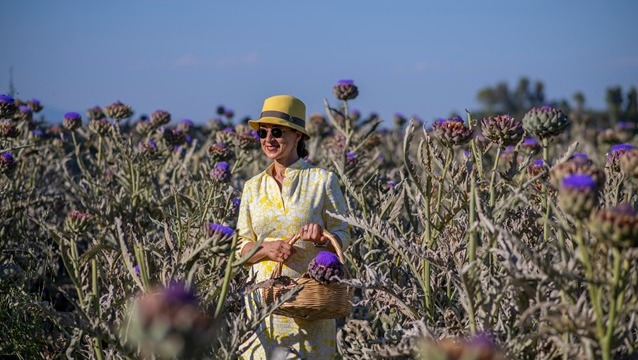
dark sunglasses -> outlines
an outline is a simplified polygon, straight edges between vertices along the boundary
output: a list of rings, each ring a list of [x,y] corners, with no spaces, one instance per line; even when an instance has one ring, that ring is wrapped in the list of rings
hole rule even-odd
[[[280,138],[283,136],[284,130],[281,128],[276,127],[270,129],[270,132],[273,138]],[[269,131],[265,128],[259,128],[258,131],[258,136],[262,139],[263,139],[267,138],[268,132]]]

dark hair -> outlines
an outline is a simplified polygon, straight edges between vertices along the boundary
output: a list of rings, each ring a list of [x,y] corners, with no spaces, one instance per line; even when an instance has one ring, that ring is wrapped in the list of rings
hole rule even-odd
[[[305,142],[303,135],[302,136],[298,142],[297,147],[297,153],[300,158],[306,158],[309,154],[308,150],[306,149]]]

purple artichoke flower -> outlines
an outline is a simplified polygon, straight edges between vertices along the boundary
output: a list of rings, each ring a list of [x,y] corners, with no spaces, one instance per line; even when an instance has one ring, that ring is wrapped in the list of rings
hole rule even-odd
[[[188,119],[184,119],[180,121],[180,122],[177,126],[178,129],[183,132],[186,133],[190,132],[194,126],[194,124],[192,120]]]
[[[216,162],[221,161],[226,161],[230,160],[234,158],[234,153],[232,149],[224,143],[217,143],[209,146],[208,150],[208,154],[211,159]]]
[[[89,120],[89,121],[96,120],[104,119],[106,117],[101,107],[97,106],[88,109],[86,115]]]
[[[604,171],[598,168],[590,158],[586,154],[580,153],[576,153],[571,156],[569,160],[565,162],[557,164],[550,169],[550,181],[555,188],[559,188],[564,178],[570,175],[578,173],[585,174],[591,177],[595,181],[598,188],[604,187],[605,177]]]
[[[509,115],[500,115],[492,117],[483,118],[481,122],[482,132],[485,137],[492,142],[503,147],[517,144],[522,139],[524,132],[522,123]]]
[[[11,119],[3,119],[1,120],[0,121],[0,138],[13,138],[17,137],[19,133],[18,129],[15,124]]]
[[[139,265],[135,265],[133,268],[134,271],[137,276],[141,276],[140,275],[141,270]]]
[[[623,144],[618,144],[612,145],[610,151],[606,156],[607,160],[606,167],[610,169],[611,171],[616,172],[620,171],[619,159],[622,155],[628,151],[633,149],[635,147],[630,144],[625,143]]]
[[[241,199],[238,197],[233,197],[230,202],[229,205],[228,214],[231,218],[237,215],[239,211],[239,208],[241,203]]]
[[[600,209],[596,214],[592,216],[591,223],[592,232],[595,233],[599,241],[606,242],[615,247],[626,248],[633,248],[638,247],[638,213],[629,203],[623,203],[613,207]]]
[[[247,150],[255,150],[260,148],[261,144],[259,137],[254,136],[255,131],[248,131],[244,132],[238,132],[233,134],[234,139],[235,143],[239,146],[240,149]]]
[[[233,110],[228,108],[225,108],[224,111],[224,116],[229,120],[233,118],[235,114]]]
[[[17,111],[17,107],[15,104],[15,99],[12,97],[8,95],[2,94],[0,94],[0,119],[3,118],[12,118],[16,111]]]
[[[104,111],[107,116],[118,121],[131,117],[133,114],[132,108],[128,105],[122,103],[118,100],[112,104],[104,107]]]
[[[74,131],[80,127],[82,123],[82,120],[80,114],[76,112],[67,112],[64,116],[63,123],[63,127],[70,131]]]
[[[474,134],[473,130],[467,127],[461,117],[456,115],[448,119],[440,119],[435,122],[432,127],[432,130],[434,134],[444,146],[449,147],[464,145],[471,140]]]
[[[531,152],[540,150],[540,145],[538,141],[534,138],[526,138],[521,144],[521,148],[527,149],[527,150]]]
[[[337,255],[328,251],[320,251],[308,265],[308,275],[313,279],[322,284],[328,284],[340,278],[343,278],[344,272],[344,266],[340,261]]]
[[[226,183],[231,181],[231,175],[230,168],[228,163],[223,161],[217,163],[214,168],[210,172],[210,176],[213,181],[219,183]]]
[[[0,174],[9,174],[15,169],[16,165],[15,161],[11,152],[7,151],[0,153]]]
[[[598,203],[598,192],[596,180],[587,174],[573,174],[564,178],[559,189],[558,198],[559,206],[567,213],[581,220],[587,218]]]
[[[353,80],[340,80],[333,88],[333,93],[335,97],[339,100],[346,101],[355,99],[358,95],[358,87],[354,84]]]
[[[171,115],[169,112],[162,110],[158,110],[154,112],[153,112],[150,117],[150,124],[153,128],[157,128],[167,124],[170,123],[171,119]]]
[[[216,234],[220,235],[222,237],[226,237],[231,238],[234,234],[234,230],[230,227],[217,223],[210,223],[208,224],[209,230],[209,236],[212,236]]]
[[[348,151],[347,153],[346,151],[346,163],[349,167],[353,167],[357,165],[359,160],[357,154],[353,152]]]
[[[26,102],[26,105],[30,108],[33,113],[39,113],[43,108],[43,107],[39,100],[34,98]]]
[[[170,147],[180,146],[184,144],[186,141],[186,134],[176,128],[172,129],[165,129],[163,133],[163,138]]]
[[[22,105],[18,107],[18,111],[14,114],[14,117],[18,120],[22,121],[29,122],[32,120],[33,116],[32,110],[27,106],[26,105]]]

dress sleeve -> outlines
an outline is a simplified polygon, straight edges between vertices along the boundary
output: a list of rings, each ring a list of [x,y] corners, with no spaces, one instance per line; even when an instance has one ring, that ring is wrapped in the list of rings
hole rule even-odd
[[[240,257],[244,246],[250,242],[256,242],[257,238],[252,226],[251,216],[249,207],[251,196],[249,187],[245,185],[242,193],[237,223],[238,242],[237,252],[238,250],[237,256]]]
[[[326,185],[325,194],[326,198],[324,202],[323,216],[324,224],[326,224],[326,229],[331,233],[338,236],[341,240],[343,249],[347,248],[350,242],[349,225],[345,222],[335,218],[329,215],[328,212],[339,214],[343,216],[347,216],[347,205],[344,197],[339,185],[338,179],[334,173],[330,172],[328,178]]]

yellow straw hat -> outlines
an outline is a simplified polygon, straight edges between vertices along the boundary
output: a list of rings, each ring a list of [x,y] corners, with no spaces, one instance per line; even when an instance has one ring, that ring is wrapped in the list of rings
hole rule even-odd
[[[259,130],[259,124],[268,124],[285,126],[296,130],[304,134],[306,139],[310,137],[305,128],[306,108],[305,104],[297,98],[289,95],[276,95],[266,99],[262,108],[261,117],[257,120],[248,120],[249,125],[255,130]]]

